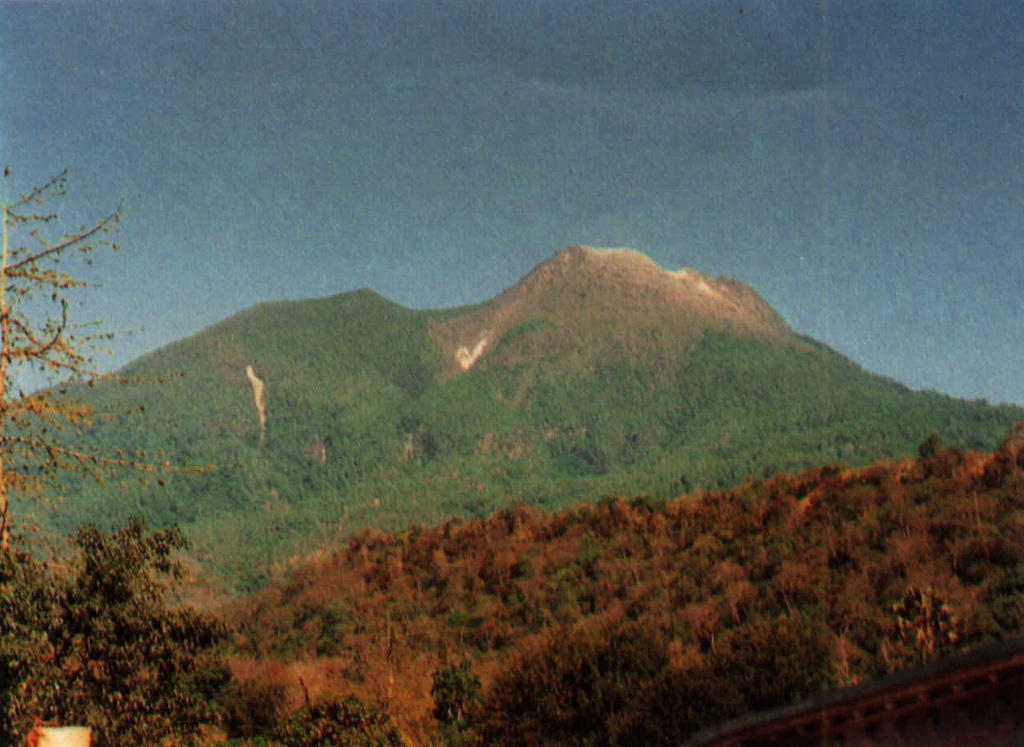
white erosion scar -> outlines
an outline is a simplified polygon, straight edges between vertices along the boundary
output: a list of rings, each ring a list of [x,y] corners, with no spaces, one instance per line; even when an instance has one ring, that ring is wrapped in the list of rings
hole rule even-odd
[[[713,287],[695,271],[688,269],[683,269],[675,273],[676,276],[692,284],[698,291],[715,298],[722,299],[723,297],[720,291]]]
[[[488,343],[487,337],[483,335],[471,350],[465,346],[460,346],[455,353],[455,359],[464,371],[468,371],[477,361],[483,353]]]
[[[250,364],[246,366],[245,373],[252,386],[254,402],[258,415],[260,427],[260,442],[264,442],[267,426],[267,414],[265,398],[265,382],[257,376],[252,365]]]

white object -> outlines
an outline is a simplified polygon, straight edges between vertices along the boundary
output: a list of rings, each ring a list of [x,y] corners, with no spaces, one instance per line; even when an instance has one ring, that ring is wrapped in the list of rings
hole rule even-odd
[[[91,728],[72,726],[70,727],[37,727],[36,732],[38,739],[36,743],[39,747],[91,747]]]

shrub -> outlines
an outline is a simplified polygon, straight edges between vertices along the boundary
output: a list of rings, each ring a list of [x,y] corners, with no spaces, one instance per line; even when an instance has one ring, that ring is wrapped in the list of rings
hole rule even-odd
[[[340,699],[334,698],[307,705],[292,715],[283,719],[276,730],[274,738],[287,747],[400,747],[404,744],[398,731],[392,724],[389,715],[379,708],[365,704],[353,695]]]
[[[230,737],[257,737],[271,733],[276,727],[285,704],[285,686],[281,683],[264,683],[252,681],[236,681],[231,684],[223,699],[223,725]]]
[[[468,661],[457,665],[448,665],[434,672],[431,694],[435,703],[433,714],[438,721],[446,725],[450,724],[465,725],[470,711],[480,699],[480,679],[473,672]]]
[[[443,743],[451,746],[475,744],[475,735],[469,724],[469,718],[473,708],[477,706],[481,698],[480,678],[474,674],[468,661],[458,665],[450,664],[434,672],[431,693],[434,700],[433,715],[441,725]]]
[[[611,723],[632,707],[642,685],[657,675],[667,665],[667,650],[655,632],[635,627],[612,630],[558,630],[538,650],[522,658],[498,677],[481,710],[479,730],[485,743],[500,745],[599,745],[611,743]]]
[[[786,615],[774,619],[757,618],[730,631],[720,638],[711,657],[711,665],[717,673],[734,684],[750,710],[763,710],[798,701],[822,690],[833,682],[829,631],[821,624],[800,615]]]
[[[618,745],[674,746],[681,744],[694,733],[734,717],[744,712],[743,698],[735,685],[706,665],[681,669],[669,666],[637,694],[635,705],[612,724],[612,742]]]

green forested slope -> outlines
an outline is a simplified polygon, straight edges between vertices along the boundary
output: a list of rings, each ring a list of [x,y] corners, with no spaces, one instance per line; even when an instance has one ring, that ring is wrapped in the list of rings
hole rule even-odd
[[[762,336],[701,320],[691,309],[676,319],[670,307],[643,307],[615,316],[615,288],[598,287],[593,278],[557,294],[574,298],[571,315],[556,305],[503,331],[473,368],[456,374],[446,366],[437,331],[479,313],[487,305],[439,312],[407,310],[365,290],[312,301],[262,305],[137,361],[122,372],[142,381],[126,387],[99,387],[81,392],[99,411],[130,411],[126,417],[97,421],[82,439],[111,451],[127,446],[173,464],[220,467],[201,474],[168,475],[141,483],[132,476],[71,485],[49,525],[64,532],[87,520],[112,527],[141,511],[153,525],[182,524],[195,543],[197,556],[233,584],[258,585],[276,559],[361,527],[401,528],[412,522],[436,522],[453,515],[480,516],[517,501],[554,509],[597,495],[619,493],[671,497],[690,489],[725,486],[754,475],[839,460],[852,465],[913,452],[930,433],[966,448],[991,448],[1015,421],[1024,419],[1024,410],[909,390],[896,382],[872,375],[820,344],[790,333]],[[246,371],[249,365],[265,383],[269,427],[263,440]],[[605,304],[588,318],[591,298]]]

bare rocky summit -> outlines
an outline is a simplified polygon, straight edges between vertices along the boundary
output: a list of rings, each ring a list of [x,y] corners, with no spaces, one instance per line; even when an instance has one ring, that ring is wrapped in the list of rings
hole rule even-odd
[[[533,321],[547,333],[542,336],[551,353],[575,347],[585,356],[594,353],[648,354],[660,346],[680,349],[700,339],[705,330],[712,329],[776,341],[793,341],[797,338],[782,317],[748,285],[728,277],[713,277],[690,268],[674,272],[664,269],[648,257],[632,249],[602,249],[573,245],[558,252],[494,299],[432,324],[431,335],[444,354],[447,376],[457,375],[494,356],[506,364],[527,358],[536,352],[537,334],[529,352],[525,348],[525,334],[516,345],[499,345],[511,331],[527,329]]]

